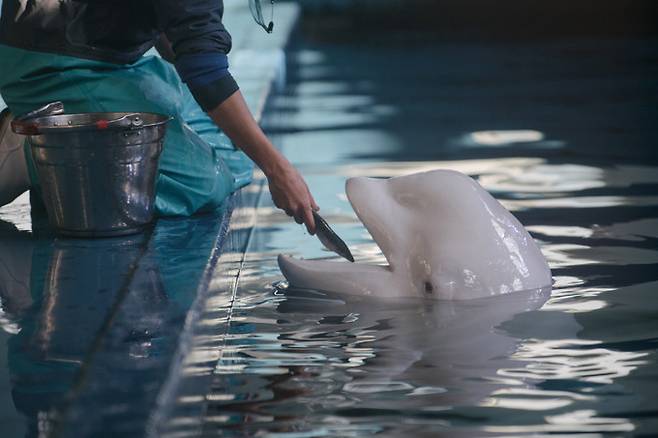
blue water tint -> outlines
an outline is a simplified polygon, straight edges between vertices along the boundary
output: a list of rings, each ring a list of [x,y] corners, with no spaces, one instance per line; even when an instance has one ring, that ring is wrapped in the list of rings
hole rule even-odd
[[[2,211],[0,219],[0,352],[0,399],[2,436],[144,436],[148,421],[179,345],[180,337],[186,318],[199,290],[205,287],[205,277],[214,253],[225,237],[228,220],[226,208],[215,213],[188,219],[161,219],[153,229],[135,236],[101,239],[70,239],[54,237],[49,229],[39,226],[40,220],[29,221],[29,208],[19,202]]]
[[[384,258],[344,197],[344,179],[359,175],[385,177],[438,168],[457,169],[474,177],[522,221],[539,243],[552,268],[555,284],[551,294],[518,294],[469,302],[383,302],[287,288],[275,262],[277,253],[339,260],[263,198],[227,326],[216,322],[216,337],[204,336],[203,351],[218,351],[209,388],[180,402],[184,406],[203,404],[203,420],[181,414],[171,419],[169,432],[230,436],[312,437],[325,436],[519,436],[584,433],[594,436],[658,435],[658,347],[658,181],[657,130],[658,45],[653,41],[581,41],[511,45],[444,44],[359,48],[299,41],[290,53],[288,93],[272,102],[270,128],[288,156],[302,169],[327,221],[349,245],[358,263],[385,263]],[[213,304],[208,302],[206,312],[212,316]]]

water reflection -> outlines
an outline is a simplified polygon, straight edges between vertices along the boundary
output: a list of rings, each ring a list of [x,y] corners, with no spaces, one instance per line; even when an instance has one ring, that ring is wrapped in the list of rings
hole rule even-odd
[[[634,370],[639,366],[647,363],[645,359],[648,353],[643,352],[630,352],[609,350],[600,346],[601,342],[594,340],[572,339],[564,339],[559,341],[527,342],[513,357],[521,359],[527,364],[521,369],[501,369],[498,374],[509,377],[543,380],[549,379],[564,380],[574,379],[590,383],[610,384],[617,378],[628,376]]]
[[[215,371],[212,390],[207,399],[206,434],[220,430],[228,436],[260,433],[301,434],[305,436],[365,436],[375,433],[409,434],[438,433],[444,430],[475,437],[490,434],[576,432],[581,424],[590,432],[618,432],[635,430],[635,424],[615,414],[623,405],[639,407],[646,400],[641,396],[615,398],[644,378],[639,371],[653,360],[648,353],[606,342],[599,330],[588,331],[603,324],[590,320],[598,315],[618,315],[619,322],[629,320],[608,295],[609,312],[596,308],[578,309],[578,303],[588,301],[588,290],[578,287],[582,279],[558,278],[559,289],[547,305],[548,293],[518,294],[469,302],[439,302],[427,304],[411,301],[384,302],[294,289],[275,289],[273,294],[263,291],[264,279],[255,277],[243,283],[234,306],[230,331]],[[639,309],[651,288],[645,287],[636,291],[620,291],[618,296]],[[263,255],[253,264],[268,265],[273,256]],[[613,333],[620,324],[609,324]],[[594,296],[612,291],[598,290]],[[646,334],[646,325],[637,328]],[[566,298],[572,305],[561,305]]]
[[[359,176],[382,177],[400,176],[437,169],[450,169],[478,177],[478,182],[489,191],[496,193],[503,193],[517,197],[523,197],[537,193],[562,197],[569,191],[574,195],[580,191],[605,187],[610,188],[624,188],[641,184],[658,184],[658,173],[654,166],[616,166],[611,168],[568,164],[549,164],[544,159],[513,157],[500,159],[445,160],[410,162],[406,161],[388,162],[368,162],[338,166],[338,171],[345,177]],[[629,195],[625,193],[623,197],[616,197],[622,199]],[[620,204],[610,203],[611,206]],[[655,200],[655,196],[648,198]]]
[[[97,436],[102,433],[114,436],[142,436],[162,384],[167,378],[172,357],[177,348],[182,327],[216,244],[214,237],[222,236],[223,211],[187,220],[162,220],[148,233],[127,237],[91,240],[59,239],[46,234],[19,230],[12,224],[0,221],[0,327],[4,332],[0,339],[1,357],[6,356],[6,365],[0,366],[0,382],[11,382],[9,387],[0,386],[4,418],[0,423],[1,428],[13,426],[24,430],[23,436],[40,436],[52,433],[67,436]]]
[[[8,371],[11,375],[13,403],[17,411],[28,419],[29,437],[50,431],[56,410],[63,407],[65,393],[69,393],[78,376],[82,362],[96,349],[127,292],[139,281],[142,293],[149,296],[148,307],[142,307],[143,318],[134,322],[135,333],[142,333],[129,341],[130,350],[139,357],[150,354],[151,346],[145,333],[153,332],[159,318],[157,314],[158,302],[166,301],[157,268],[153,265],[136,268],[136,263],[143,254],[148,239],[143,234],[135,237],[89,241],[37,239],[30,233],[17,231],[11,224],[2,222],[2,233],[0,237],[1,297],[5,319],[1,328],[13,335],[8,342]]]
[[[435,307],[404,303],[393,305],[297,290],[270,290],[268,285],[281,279],[274,260],[279,251],[301,256],[334,258],[265,202],[259,209],[254,239],[241,275],[229,331],[208,397],[205,432],[239,436],[256,433],[310,436],[368,436],[376,433],[393,436],[469,436],[578,433],[618,434],[654,430],[651,402],[658,390],[654,383],[656,330],[654,290],[658,263],[654,230],[656,198],[640,187],[654,182],[655,168],[557,165],[538,158],[514,157],[499,160],[485,159],[415,162],[356,162],[325,167],[308,164],[309,181],[322,189],[322,208],[338,233],[346,239],[358,260],[377,263],[385,260],[342,194],[345,175],[393,176],[438,168],[457,169],[478,178],[522,220],[537,239],[552,268],[555,280],[553,294],[543,306],[489,301],[486,306],[461,308],[462,303],[437,303]]]
[[[294,289],[276,289],[273,295],[264,295],[255,282],[252,288],[246,283],[241,288],[241,296],[234,306],[230,337],[216,368],[216,376],[208,407],[208,430],[239,426],[240,433],[301,433],[305,436],[364,435],[391,428],[398,422],[406,423],[404,430],[413,431],[410,420],[420,422],[430,412],[449,423],[457,407],[488,403],[490,394],[510,383],[499,378],[498,370],[516,362],[512,356],[519,347],[521,340],[498,329],[517,314],[539,309],[549,296],[549,290],[507,295],[500,300],[484,299],[467,302],[445,302],[423,303],[416,300],[376,301]]]
[[[311,48],[303,42],[291,53],[292,93],[273,102],[282,119],[275,127],[285,152],[302,168],[328,220],[350,246],[356,259],[377,263],[385,260],[344,198],[344,179],[353,176],[391,177],[445,167],[471,175],[516,215],[538,240],[553,270],[554,290],[549,300],[539,309],[469,309],[345,302],[340,298],[297,291],[270,292],[269,284],[282,280],[274,260],[279,251],[307,258],[333,257],[265,202],[258,214],[253,241],[238,288],[232,322],[216,366],[214,385],[209,389],[205,433],[226,435],[337,436],[536,436],[584,433],[594,436],[656,435],[657,304],[654,298],[658,273],[655,224],[658,215],[655,105],[654,43],[598,41],[568,41],[570,48],[584,50],[588,57],[565,55],[563,43],[519,45],[460,44],[404,45],[404,66],[391,65],[391,53],[401,53],[395,44],[365,49],[336,45]]]
[[[528,227],[551,264],[555,281],[553,294],[541,308],[489,303],[487,307],[462,308],[439,302],[432,306],[345,301],[342,297],[271,288],[282,279],[274,259],[279,252],[305,257],[335,258],[264,199],[255,221],[244,225],[253,232],[234,296],[213,295],[206,302],[191,373],[194,378],[211,369],[213,379],[208,387],[191,384],[179,393],[180,408],[165,429],[173,434],[240,436],[511,436],[656,434],[657,305],[655,295],[658,272],[655,225],[658,205],[656,155],[655,43],[599,40],[517,45],[465,44],[394,44],[366,49],[335,45],[312,48],[302,40],[290,52],[291,95],[274,98],[272,108],[280,120],[272,127],[285,153],[302,169],[326,217],[360,261],[378,263],[385,260],[344,197],[344,178],[351,176],[391,177],[440,168],[457,170],[475,177]],[[405,63],[390,63],[403,49]]]
[[[543,141],[545,137],[544,133],[534,130],[492,130],[490,131],[479,131],[468,134],[464,137],[462,145],[467,146],[475,145],[480,146],[490,146],[492,147],[507,146],[514,143],[531,143]]]
[[[415,300],[398,301],[358,300],[351,298],[340,306],[315,293],[309,301],[305,295],[293,290],[286,291],[286,300],[278,304],[278,311],[283,314],[304,314],[305,319],[317,315],[323,330],[309,328],[310,332],[321,335],[331,330],[329,319],[326,315],[347,314],[341,321],[355,337],[344,349],[358,347],[354,352],[365,360],[346,360],[356,369],[351,369],[353,380],[343,386],[342,391],[373,395],[374,406],[379,407],[380,392],[399,391],[409,396],[427,396],[422,400],[418,400],[419,406],[451,406],[477,403],[492,390],[487,384],[468,377],[476,375],[484,379],[494,376],[517,348],[518,340],[496,329],[500,324],[511,319],[516,314],[539,309],[551,295],[549,289],[507,295],[499,299],[480,299],[462,303],[454,302],[421,303]],[[295,341],[299,335],[290,333],[285,337]],[[304,330],[302,340],[310,334]],[[414,403],[404,403],[409,409]]]

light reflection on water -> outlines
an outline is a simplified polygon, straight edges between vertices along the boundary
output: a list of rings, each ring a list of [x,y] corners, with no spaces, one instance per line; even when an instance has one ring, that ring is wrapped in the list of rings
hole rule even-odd
[[[258,217],[236,295],[227,337],[221,339],[222,355],[215,368],[212,387],[207,391],[204,430],[206,435],[306,437],[327,436],[539,436],[577,433],[590,436],[658,433],[658,417],[655,401],[658,390],[658,317],[658,246],[658,167],[641,160],[620,162],[587,155],[590,145],[572,145],[568,130],[545,131],[533,120],[518,119],[515,127],[498,128],[510,122],[496,118],[498,87],[509,87],[504,72],[483,91],[458,90],[476,103],[461,106],[448,87],[409,84],[367,79],[378,62],[388,67],[389,54],[361,54],[339,68],[343,48],[328,53],[303,49],[293,53],[298,73],[291,86],[292,98],[281,98],[273,107],[284,114],[274,126],[285,152],[302,169],[327,220],[346,241],[358,262],[385,263],[384,257],[350,207],[344,194],[344,179],[353,176],[390,177],[439,168],[459,170],[474,177],[521,220],[539,243],[552,268],[554,285],[550,295],[515,295],[468,302],[379,302],[287,288],[275,262],[278,253],[340,261],[265,200],[258,208]],[[478,122],[477,128],[451,135],[438,144],[421,145],[410,140],[436,141],[437,133],[451,128],[442,118],[455,111]],[[541,107],[522,82],[514,92],[528,97],[525,108],[536,107],[538,120],[545,109],[550,119],[568,120],[570,108]],[[453,58],[452,73],[441,72],[443,79],[460,75],[481,76],[480,66]],[[544,72],[545,66],[531,48],[514,51],[513,61]],[[595,82],[583,79],[571,85],[584,95],[597,94]],[[477,46],[446,51],[452,58],[480,52]],[[423,64],[427,53],[410,51],[410,60]],[[491,50],[503,63],[512,56],[500,48]],[[574,68],[571,64],[550,63],[551,72]],[[473,143],[462,154],[454,150],[467,139]],[[617,157],[612,149],[599,149],[595,153]],[[581,114],[595,114],[594,108],[584,109]],[[478,142],[486,151],[474,152]],[[556,159],[556,150],[568,152]],[[400,108],[390,108],[397,98]]]
[[[593,185],[568,173],[572,190],[557,195],[558,205],[547,205],[524,198],[526,183],[510,176],[508,163],[484,161],[480,169],[476,162],[469,163],[471,174],[505,178],[507,190],[528,203],[517,210],[531,213],[530,231],[538,238],[554,272],[555,284],[549,300],[516,296],[471,303],[370,302],[316,292],[285,289],[274,259],[279,252],[289,252],[299,256],[336,259],[266,202],[260,208],[253,246],[242,274],[226,349],[216,368],[205,426],[207,433],[221,429],[227,436],[268,432],[271,436],[365,436],[373,434],[419,436],[445,432],[446,436],[570,433],[624,433],[637,430],[635,421],[624,412],[641,411],[655,393],[655,383],[644,380],[656,371],[655,343],[636,350],[618,343],[657,337],[655,293],[657,283],[645,282],[640,276],[621,288],[603,275],[607,268],[658,264],[658,250],[643,244],[655,235],[654,219],[578,227],[554,219],[544,224],[532,212],[583,208],[577,201],[579,188]],[[358,262],[384,263],[382,254],[355,216],[342,194],[344,178],[339,167],[335,175],[310,173],[311,183],[334,191],[320,201],[336,231],[348,241]],[[618,202],[607,203],[603,192],[595,208],[617,208],[634,204],[617,195]],[[544,186],[553,197],[552,181],[560,181],[561,167],[554,167]],[[601,272],[580,272],[587,265],[602,266]],[[396,170],[406,174],[418,170],[415,165]],[[591,178],[605,171],[582,173],[581,178]],[[600,323],[615,325],[601,331]],[[530,175],[534,180],[549,172]]]

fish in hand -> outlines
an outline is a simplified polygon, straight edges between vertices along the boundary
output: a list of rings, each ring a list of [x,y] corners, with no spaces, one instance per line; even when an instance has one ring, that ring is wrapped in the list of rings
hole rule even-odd
[[[332,251],[351,262],[355,261],[349,249],[345,243],[331,228],[328,224],[318,213],[314,211],[313,215],[316,227],[316,235],[324,246],[331,251]]]

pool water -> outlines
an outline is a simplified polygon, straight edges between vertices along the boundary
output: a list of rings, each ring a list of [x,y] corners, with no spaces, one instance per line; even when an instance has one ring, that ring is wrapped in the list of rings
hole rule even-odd
[[[551,267],[554,280],[553,291],[515,294],[465,302],[367,300],[287,287],[275,261],[279,253],[340,260],[273,207],[266,193],[262,199],[223,335],[204,338],[204,349],[221,349],[210,387],[201,395],[205,404],[202,425],[204,435],[302,437],[339,436],[564,436],[653,436],[658,434],[658,242],[658,43],[644,40],[582,40],[520,44],[386,44],[364,47],[298,40],[288,53],[290,82],[286,93],[274,99],[269,110],[269,129],[288,156],[303,171],[326,219],[347,242],[358,262],[385,263],[382,254],[352,210],[344,194],[344,179],[354,176],[388,177],[439,168],[455,169],[473,176],[520,220],[537,240]],[[207,301],[205,324],[213,325],[213,310],[227,309],[227,298]],[[178,418],[176,432],[185,432],[185,418]]]

